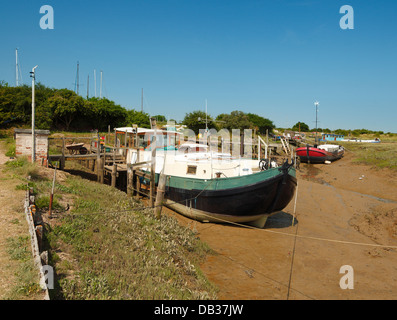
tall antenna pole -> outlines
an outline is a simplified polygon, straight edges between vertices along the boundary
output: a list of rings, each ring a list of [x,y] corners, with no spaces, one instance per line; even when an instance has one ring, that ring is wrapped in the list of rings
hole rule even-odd
[[[317,131],[318,126],[317,125],[318,123],[318,119],[317,115],[319,102],[317,100],[314,104],[316,108],[316,132],[315,141],[317,144],[317,132],[318,130]]]
[[[18,59],[18,48],[16,48],[16,85],[18,88],[19,84],[19,80],[18,76],[19,76]]]
[[[76,81],[76,94],[79,94],[79,61],[77,61],[77,66]]]
[[[31,74],[32,80],[32,163],[36,162],[35,161],[35,69],[39,66],[35,66],[32,70]]]
[[[96,81],[96,69],[94,69],[94,79],[95,91],[94,89],[95,93],[95,99],[97,96]]]
[[[100,84],[100,100],[102,97],[102,85],[103,71],[101,71]]]
[[[143,114],[143,89],[142,87],[141,94],[141,111]]]
[[[89,97],[89,76],[88,74],[87,83],[87,101]]]
[[[208,124],[207,118],[208,120],[207,113],[207,98],[205,101],[206,111],[205,109],[206,115],[206,132],[208,132],[208,127],[207,122]]]

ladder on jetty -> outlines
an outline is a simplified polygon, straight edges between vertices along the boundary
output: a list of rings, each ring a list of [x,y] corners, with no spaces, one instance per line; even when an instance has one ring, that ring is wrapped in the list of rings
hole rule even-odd
[[[291,149],[289,143],[289,142],[285,137],[281,137],[280,140],[284,151],[287,155],[291,154]]]

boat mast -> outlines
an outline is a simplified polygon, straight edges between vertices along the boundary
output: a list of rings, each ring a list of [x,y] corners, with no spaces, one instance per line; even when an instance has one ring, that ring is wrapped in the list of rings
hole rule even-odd
[[[95,99],[97,97],[96,84],[96,69],[94,69],[94,81],[95,91],[94,89],[95,93]]]
[[[19,85],[18,72],[19,74],[18,69],[18,48],[16,48],[16,84],[17,88]]]
[[[102,85],[103,71],[101,70],[100,85],[100,99],[102,99]]]
[[[79,61],[77,62],[77,66],[76,81],[76,92],[78,96],[79,93]]]
[[[206,112],[205,110],[206,114],[206,132],[208,132],[208,124],[207,126],[208,121],[207,112],[207,98],[205,101],[206,108]]]
[[[142,87],[141,94],[141,111],[143,114],[143,89]]]

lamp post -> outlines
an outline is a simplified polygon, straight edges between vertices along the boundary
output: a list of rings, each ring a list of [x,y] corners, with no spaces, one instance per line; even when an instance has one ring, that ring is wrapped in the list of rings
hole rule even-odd
[[[317,139],[318,141],[317,136],[317,121],[318,123],[317,119],[317,115],[319,102],[317,100],[314,104],[316,108],[316,129],[315,142],[317,145]]]
[[[39,66],[35,66],[30,73],[30,75],[32,78],[32,163],[36,162],[35,161],[35,69]]]

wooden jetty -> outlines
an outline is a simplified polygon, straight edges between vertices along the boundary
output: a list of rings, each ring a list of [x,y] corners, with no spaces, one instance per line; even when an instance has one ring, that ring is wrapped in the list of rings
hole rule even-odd
[[[57,167],[61,170],[65,170],[66,162],[77,161],[96,175],[98,183],[105,183],[118,188],[127,192],[128,196],[133,196],[138,198],[142,196],[148,197],[150,202],[150,206],[154,207],[156,202],[162,201],[156,198],[157,188],[155,184],[155,177],[154,173],[156,154],[156,133],[151,138],[150,144],[152,152],[151,160],[132,164],[128,164],[131,160],[127,159],[129,151],[133,150],[139,160],[140,149],[138,145],[138,140],[136,132],[118,132],[115,130],[114,134],[108,134],[102,137],[98,134],[88,137],[57,137],[49,138],[48,148],[56,155],[48,153],[47,166]],[[268,138],[263,139],[258,135],[248,143],[252,151],[252,156],[259,158],[257,159],[276,157],[285,152],[288,156],[288,151],[291,152],[284,143],[269,143]],[[151,167],[150,174],[141,170],[142,166]],[[151,181],[149,185],[141,184],[142,178]],[[240,149],[244,154],[244,148],[247,144],[243,142]],[[153,129],[155,125],[152,124]]]

